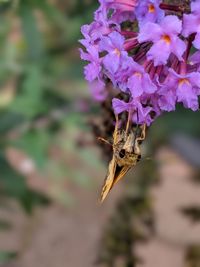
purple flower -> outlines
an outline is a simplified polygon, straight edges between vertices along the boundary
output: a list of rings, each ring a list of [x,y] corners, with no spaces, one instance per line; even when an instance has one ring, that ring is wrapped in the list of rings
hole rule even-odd
[[[160,0],[150,0],[146,1],[140,1],[135,11],[137,19],[138,19],[139,23],[154,22],[159,22],[164,16],[164,11],[159,8]]]
[[[150,113],[152,110],[152,108],[150,107],[144,107],[139,101],[137,104],[137,112],[134,113],[132,118],[133,122],[137,123],[138,124],[143,124],[145,123],[148,127],[152,122],[153,121],[150,114]]]
[[[177,98],[173,88],[170,88],[166,86],[167,87],[163,87],[159,92],[158,104],[161,110],[170,112],[171,111],[175,110],[175,109]]]
[[[151,81],[149,74],[145,72],[144,68],[135,62],[133,61],[130,68],[131,70],[131,74],[129,70],[129,74],[130,73],[128,81],[127,86],[130,90],[132,97],[138,97],[142,95],[143,93],[150,94],[154,93],[155,92],[157,88],[155,84]]]
[[[150,113],[152,109],[153,108],[147,107],[143,107],[141,103],[140,104],[140,99],[132,99],[132,101],[128,102],[129,103],[123,101],[116,98],[115,97],[112,101],[112,103],[115,114],[119,114],[125,111],[130,112],[132,112],[132,117],[133,121],[139,124],[147,123],[148,126],[150,124],[152,120],[150,118]]]
[[[178,37],[182,29],[182,24],[178,17],[172,15],[170,16],[166,16],[159,24],[153,23],[148,23],[142,24],[140,28],[140,32],[138,36],[138,40],[140,43],[148,41],[153,42],[153,44],[149,51],[147,52],[147,56],[148,60],[154,60],[154,64],[155,66],[159,65],[166,64],[169,57],[171,53],[175,54],[179,60],[182,60],[182,56],[185,50],[186,50],[186,46],[184,42]]]
[[[120,66],[121,63],[122,65],[123,60],[125,60],[128,55],[123,46],[124,44],[125,39],[124,38],[120,33],[116,32],[113,32],[106,37],[102,37],[101,41],[99,45],[100,51],[104,51],[108,52],[106,56],[103,59],[103,63],[106,69],[112,73],[110,74],[114,74],[117,71]]]
[[[89,84],[90,86],[90,91],[93,98],[95,100],[99,102],[101,102],[105,100],[108,94],[106,90],[105,83],[100,80],[96,80]]]
[[[196,33],[195,40],[194,38],[193,45],[196,47],[194,48],[200,49],[200,1],[196,1],[198,2],[192,2],[191,5],[192,14],[186,15],[184,15],[183,20],[183,32],[182,32],[185,37],[188,37],[190,34],[195,33]]]
[[[128,88],[127,87],[127,83],[130,76],[130,66],[132,65],[133,61],[134,60],[130,57],[126,56],[121,62],[121,63],[117,71],[113,74],[108,76],[112,82],[114,86],[115,87],[119,87],[121,91],[126,92],[130,92]]]
[[[90,82],[94,81],[97,77],[98,79],[101,69],[101,60],[99,57],[99,55],[98,50],[96,46],[88,46],[87,48],[87,52],[89,53],[85,53],[82,49],[80,49],[81,59],[92,62],[90,63],[84,67],[84,72],[86,80],[87,80]]]
[[[175,95],[177,98],[177,102],[182,102],[185,107],[188,108],[193,109],[191,110],[195,111],[199,108],[198,101],[198,96],[200,92],[200,73],[198,72],[193,72],[185,75],[177,74],[174,70],[170,69],[169,75],[169,79],[167,79],[167,85],[165,85],[172,89],[171,90],[175,91],[175,93],[173,97],[173,99]]]
[[[81,27],[81,32],[85,38],[86,39],[81,39],[79,42],[86,47],[91,44],[93,45],[101,36],[109,34],[111,31],[108,24],[107,25],[100,22],[95,21],[89,25],[85,25]]]

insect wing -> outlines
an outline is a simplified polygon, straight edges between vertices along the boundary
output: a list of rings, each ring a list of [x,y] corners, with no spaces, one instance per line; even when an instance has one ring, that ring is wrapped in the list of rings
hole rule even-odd
[[[107,176],[106,177],[103,187],[101,195],[101,202],[103,202],[114,185],[122,179],[125,175],[131,168],[133,166],[127,166],[119,167],[116,162],[114,158],[113,158],[110,163],[109,166],[109,171]]]
[[[114,157],[113,157],[109,164],[108,173],[105,179],[104,184],[102,189],[101,198],[101,202],[103,202],[110,191],[112,189],[114,181],[116,170],[117,165]]]
[[[133,166],[125,166],[121,167],[121,169],[117,174],[116,172],[117,176],[116,174],[113,182],[113,185],[111,186],[113,186],[120,181],[131,168]]]

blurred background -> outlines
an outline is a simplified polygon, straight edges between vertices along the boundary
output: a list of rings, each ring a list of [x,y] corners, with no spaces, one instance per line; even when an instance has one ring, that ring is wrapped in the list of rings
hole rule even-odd
[[[101,144],[95,145],[95,127],[101,128],[102,111],[106,107],[92,102],[86,82],[83,78],[83,63],[79,60],[78,41],[81,37],[80,30],[81,25],[92,22],[93,12],[98,6],[97,0],[0,0],[0,214],[0,266],[7,267],[56,267],[84,267],[97,266],[120,267],[143,266],[164,267],[161,262],[156,265],[152,260],[157,255],[162,255],[160,260],[172,259],[168,266],[182,267],[185,261],[196,267],[200,266],[199,255],[200,233],[199,229],[200,209],[199,169],[200,163],[200,148],[199,139],[200,133],[199,112],[194,113],[178,107],[175,113],[167,114],[158,119],[149,130],[144,146],[145,158],[111,194],[105,204],[100,206],[98,202],[100,190],[107,168],[107,155]],[[183,215],[174,215],[173,209]],[[172,244],[172,250],[164,244]],[[189,218],[185,223],[184,215]]]

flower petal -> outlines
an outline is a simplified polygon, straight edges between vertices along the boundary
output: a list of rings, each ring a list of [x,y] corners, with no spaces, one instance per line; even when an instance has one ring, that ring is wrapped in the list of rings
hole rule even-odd
[[[198,32],[195,37],[194,41],[193,42],[194,47],[198,49],[200,49],[200,32]]]
[[[161,109],[162,110],[170,112],[171,111],[175,110],[176,98],[176,96],[172,90],[168,90],[168,87],[166,91],[165,89],[165,94],[161,95],[158,100],[158,104]]]
[[[137,97],[141,96],[143,92],[142,83],[142,76],[139,76],[134,74],[134,75],[131,76],[128,81],[127,85],[130,90],[132,97]]]
[[[117,114],[117,115],[123,112],[128,110],[128,103],[125,102],[116,98],[115,97],[112,101],[112,104],[115,114]]]
[[[190,108],[194,111],[196,111],[198,108],[198,99],[196,95],[193,90],[192,85],[189,83],[185,82],[178,86],[177,91],[178,102],[182,102],[183,104],[186,108]]]
[[[200,1],[192,1],[191,6],[191,10],[193,13],[200,14]]]
[[[196,52],[189,57],[189,63],[192,65],[199,63],[200,63],[200,51],[198,51]]]
[[[160,40],[152,46],[150,50],[148,51],[147,56],[148,60],[153,60],[154,62],[154,66],[163,65],[161,64],[166,64],[169,57],[171,51],[170,50],[170,45],[166,44],[166,42],[162,40]]]
[[[107,95],[108,94],[106,90],[105,83],[100,80],[95,80],[95,81],[89,84],[90,89],[92,96],[94,100],[102,102],[103,101],[106,99]]]
[[[116,32],[111,32],[113,33],[109,34],[109,36],[112,41],[114,47],[121,51],[122,49],[123,51],[123,47],[125,39],[121,34],[115,31]]]
[[[155,92],[157,88],[155,84],[151,81],[149,74],[147,74],[147,73],[143,75],[142,85],[143,89],[144,92],[148,94],[151,94]]]
[[[200,87],[200,73],[198,72],[193,72],[188,75],[190,79],[190,81],[194,86],[199,87]]]
[[[80,48],[79,50],[80,54],[80,56],[82,60],[91,61],[91,55],[83,51],[84,50]]]
[[[184,52],[185,52],[186,48],[186,44],[181,39],[177,38],[176,38],[172,40],[171,47],[171,51],[177,56],[180,61],[184,60],[183,59],[182,57]]]
[[[112,42],[110,38],[105,36],[104,35],[101,39],[100,43],[99,44],[99,51],[101,52],[105,51],[109,52],[113,51],[114,47]]]
[[[183,29],[182,33],[184,37],[188,37],[191,33],[197,32],[196,31],[199,25],[199,20],[197,16],[192,14],[188,14],[190,15],[184,15],[183,20]]]
[[[105,56],[103,60],[104,65],[106,69],[110,72],[112,73],[110,74],[116,73],[117,69],[118,70],[120,62],[120,56],[113,54],[109,54]]]
[[[88,80],[90,82],[94,81],[98,76],[101,69],[102,68],[93,62],[84,67],[84,72],[86,80]]]
[[[180,19],[178,19],[178,17],[174,15],[169,15],[167,16],[162,20],[160,26],[164,29],[165,33],[176,34],[180,33],[182,29],[182,23]]]
[[[159,40],[162,34],[162,30],[160,26],[158,24],[154,23],[145,23],[140,26],[140,31],[138,37],[138,41],[141,43],[147,41],[155,41]]]

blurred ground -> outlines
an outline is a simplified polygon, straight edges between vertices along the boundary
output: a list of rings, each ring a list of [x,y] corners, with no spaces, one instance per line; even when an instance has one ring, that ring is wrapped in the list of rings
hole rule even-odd
[[[154,213],[156,224],[156,234],[146,244],[138,245],[137,250],[138,255],[143,258],[143,263],[138,265],[138,267],[181,267],[185,266],[185,260],[187,248],[192,245],[200,245],[200,224],[183,215],[180,210],[186,207],[200,206],[200,185],[194,183],[192,179],[194,176],[194,168],[178,154],[168,147],[164,147],[159,150],[156,158],[159,163],[159,174],[160,180],[159,184],[151,189],[151,196],[153,200]]]
[[[30,267],[34,266],[41,267],[59,267],[63,266],[76,267],[93,267],[95,261],[98,249],[98,244],[102,234],[106,222],[112,213],[117,199],[121,195],[123,183],[118,185],[113,191],[108,200],[102,206],[97,202],[97,198],[101,184],[100,173],[98,181],[92,190],[80,189],[80,187],[72,187],[71,189],[76,198],[76,203],[71,207],[67,208],[55,203],[46,208],[38,208],[31,217],[26,217],[20,207],[14,202],[9,204],[10,209],[1,209],[0,214],[4,219],[8,218],[14,225],[13,229],[0,234],[0,249],[17,250],[19,253],[19,259],[11,265],[1,265],[11,267]],[[183,220],[176,212],[181,206],[191,202],[199,204],[200,200],[199,188],[192,184],[190,180],[193,175],[193,168],[176,153],[168,148],[162,148],[157,155],[157,160],[160,164],[161,186],[155,187],[152,191],[152,196],[155,201],[155,214],[157,222],[157,235],[148,243],[144,246],[137,246],[138,254],[143,257],[145,263],[139,266],[156,267],[164,266],[177,267],[182,267],[184,263],[185,249],[188,244],[197,243],[200,241],[200,230],[199,225],[192,224],[190,220]]]
[[[0,233],[0,249],[19,251],[19,259],[11,266],[18,267],[33,267],[31,266],[44,267],[66,266],[73,267],[86,267],[93,266],[97,255],[98,245],[104,226],[108,218],[111,214],[113,210],[115,202],[120,193],[120,186],[113,191],[112,196],[103,206],[98,203],[98,198],[102,182],[100,178],[93,189],[82,189],[79,187],[72,186],[70,192],[76,197],[76,204],[72,205],[71,207],[67,208],[59,204],[53,204],[46,208],[38,208],[30,218],[25,216],[22,210],[14,203],[11,204],[11,208],[0,212],[0,216],[11,221],[14,226],[13,229],[6,232]],[[34,182],[33,186],[39,188],[38,184],[40,180],[37,181],[37,177],[34,177]],[[41,184],[40,190],[47,187]],[[18,165],[21,162],[18,157]],[[11,157],[11,151],[9,151]]]

